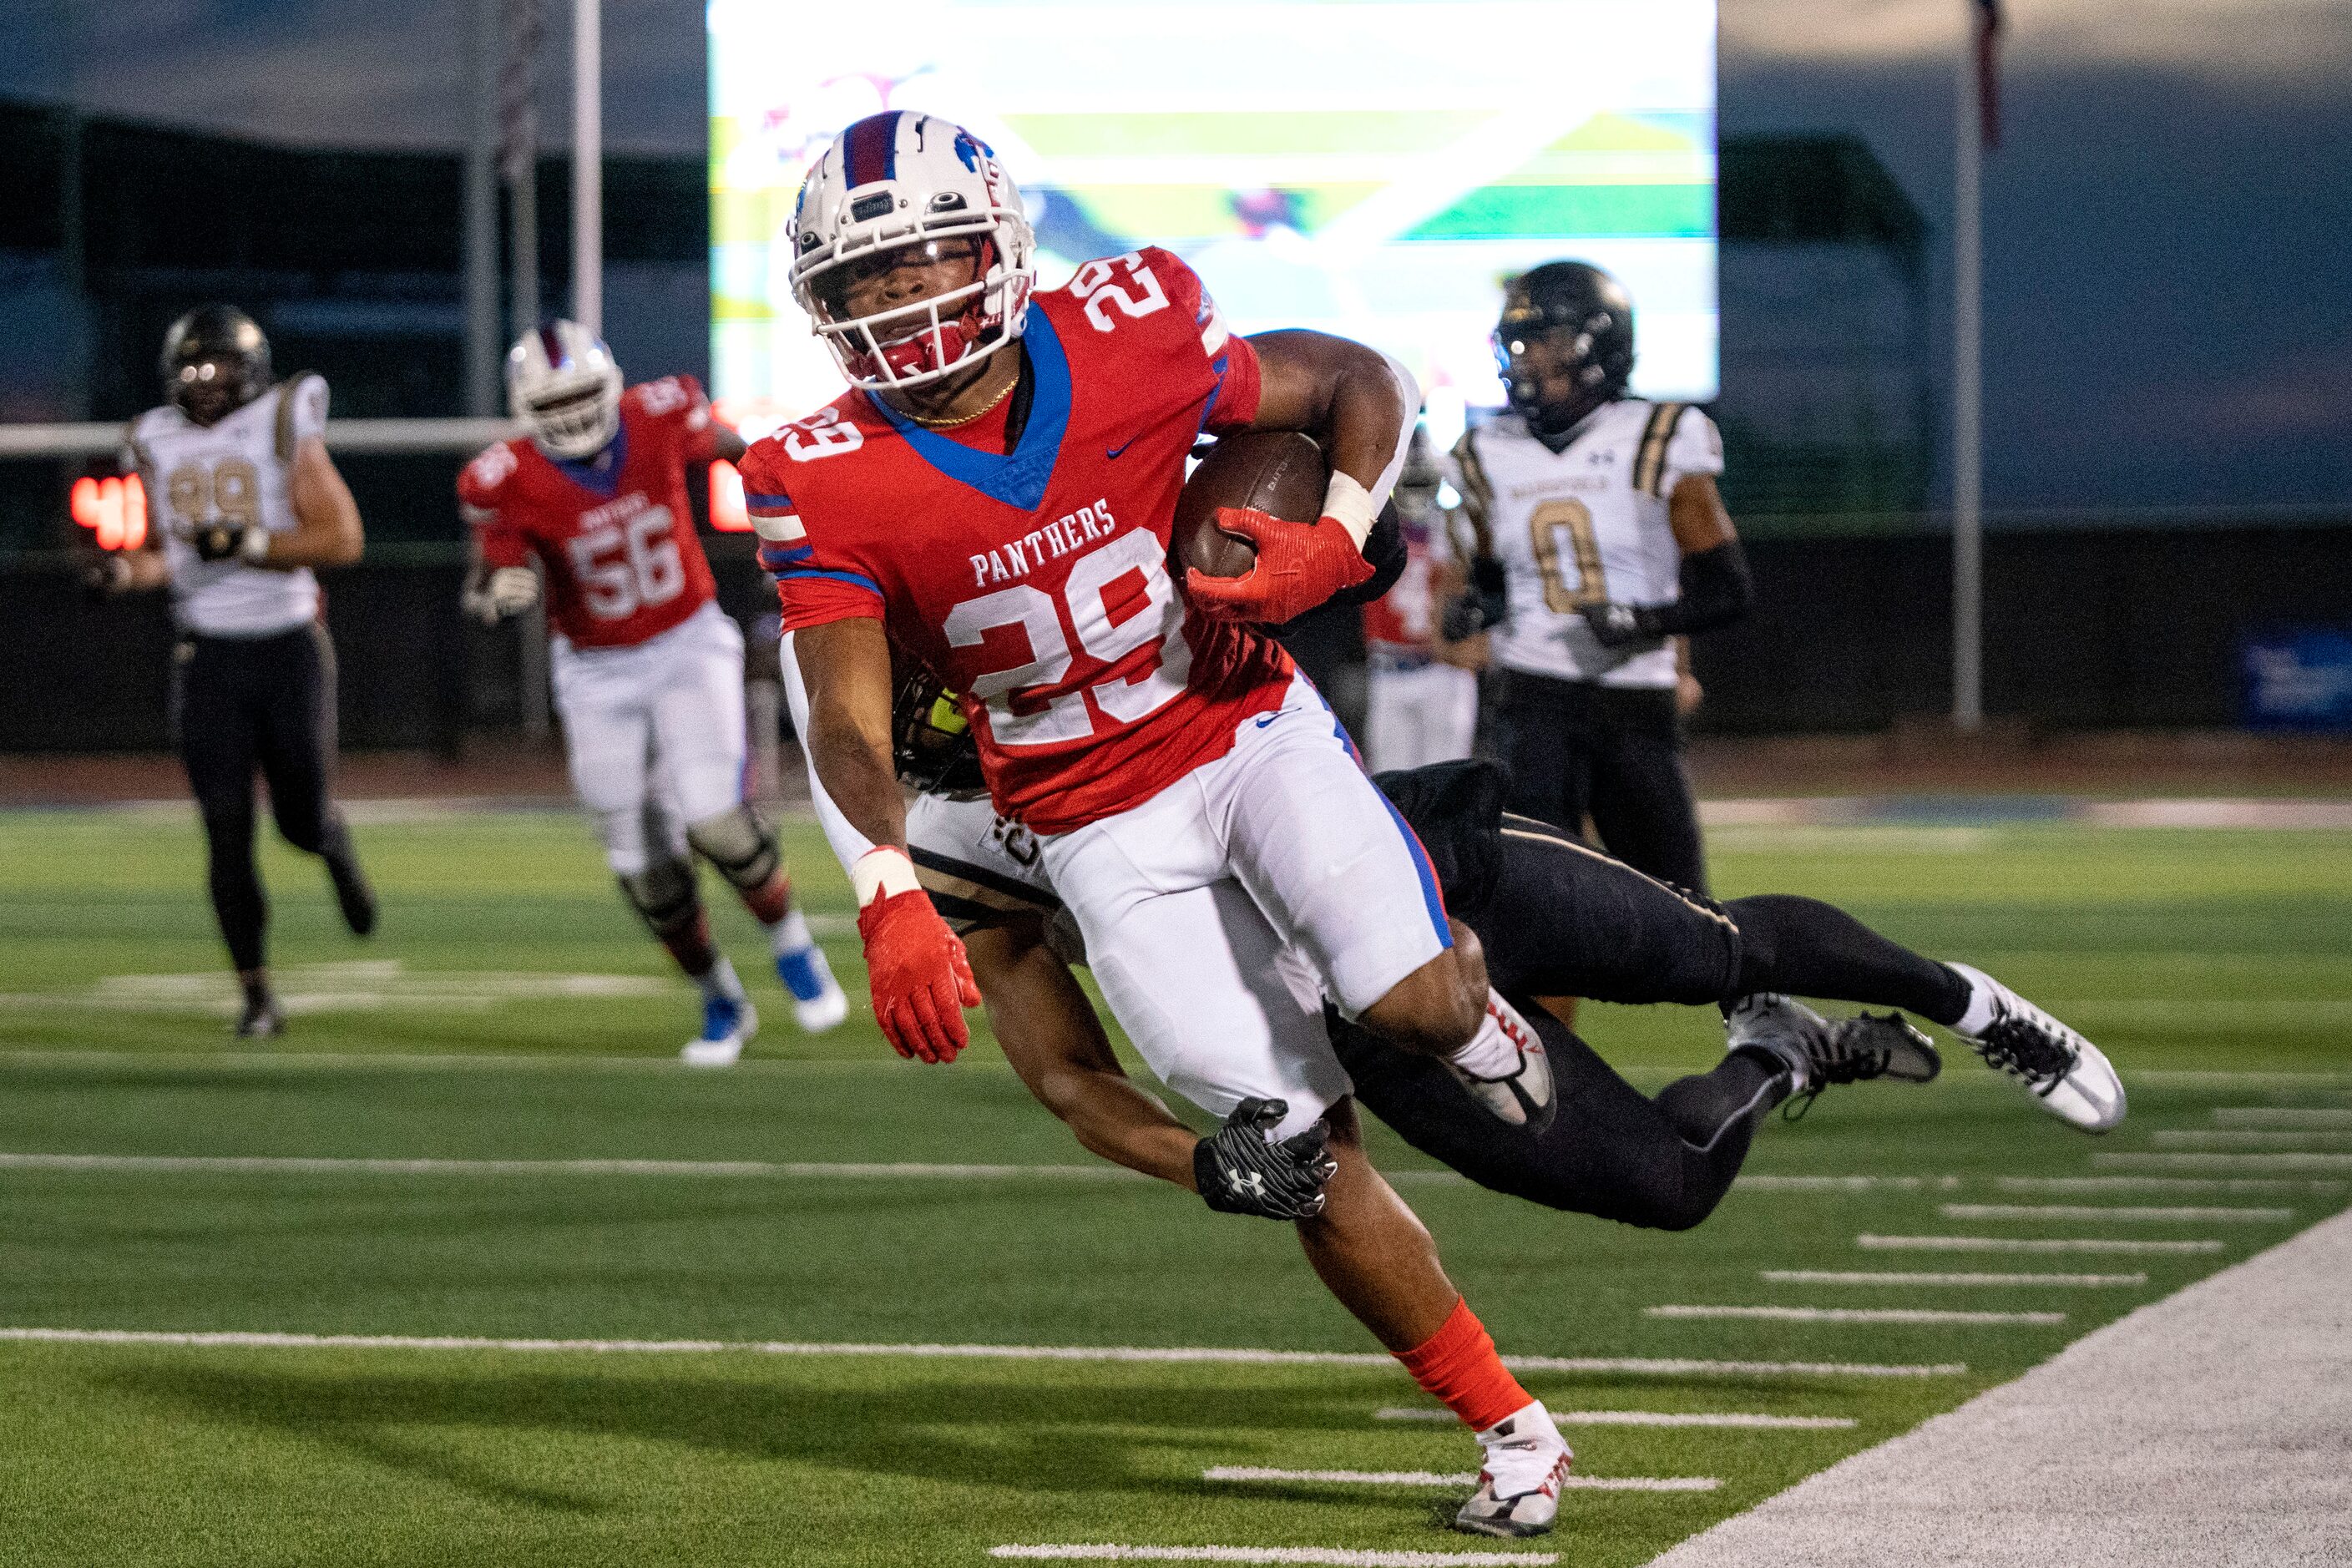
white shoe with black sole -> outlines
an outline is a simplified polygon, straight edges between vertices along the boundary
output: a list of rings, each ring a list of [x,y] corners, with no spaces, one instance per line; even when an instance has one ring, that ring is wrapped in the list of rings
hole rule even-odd
[[[1465,1532],[1507,1538],[1524,1538],[1549,1532],[1556,1519],[1560,1493],[1574,1457],[1542,1403],[1532,1403],[1492,1427],[1475,1434],[1486,1454],[1476,1490],[1457,1513],[1454,1527]]]
[[[2017,1081],[2051,1113],[2080,1130],[2095,1133],[2110,1131],[2124,1120],[2127,1107],[2126,1091],[2116,1070],[2101,1051],[2079,1034],[1984,973],[1964,964],[1947,963],[1982,995],[1990,996],[1992,1018],[1974,1034],[1954,1029],[1992,1068]]]

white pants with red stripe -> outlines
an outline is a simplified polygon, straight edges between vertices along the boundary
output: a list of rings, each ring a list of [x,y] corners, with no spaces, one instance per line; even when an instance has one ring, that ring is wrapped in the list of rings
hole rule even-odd
[[[711,602],[677,626],[632,647],[581,649],[558,637],[551,644],[551,672],[575,791],[596,822],[613,871],[625,876],[642,873],[651,858],[684,858],[686,827],[731,809],[743,799],[746,743],[742,637],[734,621]]]
[[[1171,1088],[1221,1119],[1246,1097],[1277,1097],[1289,1101],[1281,1136],[1303,1128],[1351,1089],[1321,1024],[1324,995],[1355,1016],[1452,944],[1434,876],[1417,839],[1369,779],[1320,693],[1300,678],[1278,710],[1242,722],[1234,749],[1129,811],[1043,840],[1045,873],[1078,923],[1092,969],[1117,1017],[1149,1065]]]

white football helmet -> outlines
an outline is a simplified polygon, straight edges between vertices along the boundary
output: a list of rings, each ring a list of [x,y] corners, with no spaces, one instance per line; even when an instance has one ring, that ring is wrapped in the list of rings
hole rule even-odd
[[[611,442],[618,429],[624,376],[606,345],[581,324],[560,318],[520,337],[507,356],[506,375],[510,414],[528,429],[535,444],[552,458],[578,460],[593,457]]]
[[[1034,240],[1019,192],[985,143],[951,122],[909,110],[891,110],[852,123],[814,165],[803,184],[788,230],[793,291],[851,384],[867,390],[908,387],[937,379],[1018,339],[1034,279]],[[843,302],[852,264],[885,250],[966,237],[980,247],[975,282],[933,298],[863,316],[847,315]]]

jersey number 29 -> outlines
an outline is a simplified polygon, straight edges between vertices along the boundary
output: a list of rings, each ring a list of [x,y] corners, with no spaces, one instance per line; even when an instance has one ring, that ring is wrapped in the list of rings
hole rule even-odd
[[[672,532],[673,516],[666,507],[655,506],[623,521],[576,535],[569,542],[570,561],[590,612],[600,619],[619,620],[634,615],[640,607],[664,604],[684,591],[685,574],[680,549]]]
[[[992,630],[1019,626],[1027,637],[1032,658],[1026,664],[974,678],[970,693],[989,707],[989,731],[996,744],[1008,747],[1039,746],[1080,740],[1094,731],[1086,695],[1118,727],[1140,720],[1181,692],[1189,677],[1192,653],[1182,633],[1182,616],[1163,562],[1164,549],[1150,531],[1136,529],[1076,560],[1056,606],[1054,597],[1032,584],[1015,585],[957,605],[945,619],[944,635],[953,647],[978,647]],[[1034,712],[1014,711],[1013,698],[1062,685],[1074,663],[1061,610],[1084,652],[1108,666],[1157,641],[1160,658],[1149,672],[1053,694]]]

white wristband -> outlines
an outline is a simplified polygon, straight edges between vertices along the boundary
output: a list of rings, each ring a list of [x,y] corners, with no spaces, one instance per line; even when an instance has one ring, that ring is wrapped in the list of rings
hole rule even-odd
[[[903,851],[886,846],[875,847],[859,858],[851,868],[852,884],[861,910],[879,899],[920,889],[914,865]]]
[[[1360,482],[1344,471],[1334,468],[1330,476],[1322,510],[1323,516],[1339,522],[1345,528],[1360,552],[1372,529],[1378,510],[1370,495]]]
[[[269,551],[270,536],[268,531],[259,526],[249,526],[239,542],[238,552],[247,563],[258,565],[267,560]]]

